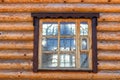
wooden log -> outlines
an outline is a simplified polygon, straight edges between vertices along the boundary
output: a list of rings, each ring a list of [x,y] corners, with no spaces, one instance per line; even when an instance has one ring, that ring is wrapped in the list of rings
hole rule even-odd
[[[20,41],[23,40],[28,41],[32,41],[33,39],[33,32],[25,32],[21,31],[23,32],[0,32],[0,40],[10,40],[8,41],[12,40],[16,40]]]
[[[21,54],[16,54],[10,53],[12,54],[9,53],[5,53],[7,54],[0,54],[0,59],[3,60],[14,60],[12,59],[21,60],[32,60],[33,54],[27,54],[29,53]]]
[[[100,5],[96,4],[47,4],[49,3],[45,4],[33,4],[31,3],[27,4],[23,3],[21,4],[15,3],[17,4],[0,4],[0,12],[74,12],[72,11],[77,12],[113,12],[117,13],[115,12],[120,12],[120,5],[118,4],[98,4]]]
[[[106,63],[99,63],[98,68],[100,70],[120,70],[120,64],[115,62],[111,63],[110,62]]]
[[[28,41],[32,41],[33,39],[33,32],[0,32],[1,33],[0,36],[0,40],[15,40],[22,41],[20,40]],[[119,38],[120,33],[118,32],[98,32],[97,35],[97,39],[100,40],[109,40],[107,41],[116,40],[120,40],[120,36]]]
[[[119,73],[89,73],[75,72],[63,72],[65,71],[59,72],[55,72],[57,71],[51,72],[52,71],[48,72],[40,72],[36,73],[32,72],[20,72],[22,73],[18,72],[8,72],[10,73],[0,72],[1,77],[0,75],[0,79],[4,79],[2,78],[7,79],[27,79],[31,80],[32,79],[37,80],[35,79],[40,79],[49,80],[47,79],[52,80],[81,80],[79,79],[83,80],[87,80],[85,79],[90,80],[101,80],[99,79],[104,80],[104,79],[107,80],[111,80],[109,79],[115,80],[120,78]]]
[[[97,39],[101,41],[103,40],[110,41],[119,41],[120,39],[120,33],[118,32],[98,32],[97,35]]]
[[[32,70],[32,66],[33,68],[32,63],[29,63],[25,62],[23,63],[0,63],[0,70]],[[98,69],[99,71],[104,70],[113,70],[111,71],[116,70],[120,70],[120,64],[116,62],[113,63],[109,62],[99,62]]]
[[[20,21],[18,22],[25,21],[23,22],[30,21],[31,21],[32,23],[33,19],[31,16],[31,13],[0,13],[0,21],[3,22],[1,21],[5,22],[9,22],[7,21],[11,22],[15,22],[18,21],[16,22]]]
[[[0,63],[0,70],[17,70],[15,69],[19,70],[18,69],[22,70],[23,68],[23,70],[26,69],[24,70],[32,69],[32,64],[28,63]]]
[[[4,0],[5,3],[97,3],[95,4],[102,3],[120,3],[120,1],[118,0]]]
[[[1,41],[0,44],[0,50],[32,50],[33,48],[33,42],[32,41],[26,42],[17,42],[13,41],[9,42]]]
[[[98,21],[112,21],[112,22],[116,21],[120,22],[120,13],[100,13],[100,19],[99,17]]]
[[[120,24],[119,22],[99,22],[97,27],[97,31],[102,31],[109,32],[113,32],[120,31],[120,26],[119,28]]]
[[[105,61],[119,61],[120,59],[120,54],[118,53],[113,54],[107,53],[108,54],[102,53],[98,53],[98,60]]]
[[[120,50],[120,46],[119,43],[99,43],[98,41],[98,44],[97,49],[100,50],[110,51],[114,51],[118,50],[119,51]]]
[[[1,22],[0,25],[0,31],[33,31],[34,30],[33,23],[31,22],[18,22],[20,23],[14,22],[8,22],[10,23],[6,22],[7,23]]]
[[[31,17],[31,13],[0,13],[0,21],[3,22],[33,22],[33,18]],[[104,21],[118,21],[119,23],[120,19],[120,13],[100,13],[100,18],[98,18],[98,22],[99,20],[100,22],[102,21],[106,22]]]

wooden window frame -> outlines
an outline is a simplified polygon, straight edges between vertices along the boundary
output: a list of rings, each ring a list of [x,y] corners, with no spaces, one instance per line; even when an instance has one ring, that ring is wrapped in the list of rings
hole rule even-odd
[[[82,71],[87,72],[85,71],[89,72],[93,72],[96,73],[97,71],[97,63],[98,65],[97,60],[97,32],[96,28],[97,24],[97,18],[99,17],[99,13],[33,13],[31,14],[33,18],[34,32],[34,47],[33,52],[34,50],[33,54],[34,52],[33,57],[33,72],[35,72],[42,71],[38,69],[38,59],[39,43],[39,33],[40,35],[39,31],[39,27],[40,23],[39,25],[39,20],[44,19],[60,19],[58,18],[63,19],[72,19],[70,18],[75,19],[89,19],[91,20],[92,34],[92,70],[66,70],[69,71]]]

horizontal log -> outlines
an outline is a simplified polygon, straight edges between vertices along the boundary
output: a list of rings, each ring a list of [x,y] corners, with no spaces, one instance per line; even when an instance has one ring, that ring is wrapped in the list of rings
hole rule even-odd
[[[33,32],[22,32],[24,31],[20,32],[2,32],[1,30],[0,35],[0,40],[10,40],[8,41],[13,40],[20,40],[18,41],[22,40],[31,41],[33,40]]]
[[[114,61],[112,60],[116,61],[119,61],[120,59],[120,54],[118,53],[114,54],[106,53],[108,54],[102,53],[98,53],[98,59],[102,61],[104,60],[105,62],[105,60],[108,61]]]
[[[3,22],[33,22],[33,18],[31,17],[31,13],[0,13],[0,21]],[[119,23],[120,19],[120,13],[100,13],[100,18],[97,20],[101,22],[102,21],[118,21]]]
[[[117,51],[115,50],[119,51],[120,50],[120,46],[119,43],[110,43],[112,42],[108,43],[103,43],[105,42],[101,43],[98,42],[97,50],[98,49],[99,50],[112,51]]]
[[[115,40],[116,42],[118,40],[119,42],[120,38],[120,33],[118,32],[98,32],[97,35],[97,39],[103,41],[101,40],[111,41]]]
[[[11,53],[10,55],[10,53],[2,54],[0,52],[0,59],[3,60],[10,60],[14,59],[19,60],[17,59],[25,60],[23,59],[28,60],[32,60],[33,54],[23,53],[25,54],[15,54]]]
[[[5,3],[97,3],[95,4],[100,3],[120,3],[120,1],[118,0],[4,0]]]
[[[32,50],[33,48],[33,42],[32,41],[30,42],[14,42],[16,41],[9,42],[1,41],[0,44],[0,50]]]
[[[31,21],[32,23],[33,19],[31,16],[31,13],[0,13],[0,21],[6,22],[11,21],[9,22],[14,22],[18,21],[16,22],[20,21],[18,22],[25,21],[23,22],[30,21]]]
[[[34,30],[33,23],[31,22],[18,22],[20,23],[14,22],[1,22],[0,25],[0,31],[33,31]]]
[[[23,63],[0,63],[0,70],[17,70],[15,69],[20,70],[32,70],[32,66],[33,68],[32,63],[29,63],[25,62]],[[109,62],[99,62],[98,69],[99,71],[104,70],[120,70],[120,64],[116,62],[113,63]]]
[[[120,13],[100,13],[100,19],[99,17],[98,21],[109,21],[113,22],[116,21],[117,22],[118,21],[119,23],[120,19]]]
[[[33,69],[30,67],[32,67],[32,64],[26,63],[0,63],[0,70],[14,70],[12,69],[17,70],[15,69],[19,70],[18,69],[22,70],[23,68],[23,70],[26,69],[24,70]],[[30,65],[31,65],[31,66],[30,66]]]
[[[117,13],[115,12],[120,12],[120,5],[118,4],[98,4],[100,5],[96,4],[36,4],[38,3],[34,4],[31,3],[27,4],[23,3],[21,4],[15,3],[17,4],[0,4],[0,12],[74,12],[72,11],[77,12],[113,12]]]
[[[107,62],[103,63],[105,62],[101,63],[99,63],[98,68],[100,70],[120,70],[120,64],[115,62],[111,63],[109,62],[105,63]]]
[[[119,28],[120,24],[119,22],[99,22],[97,27],[97,31],[102,31],[111,32],[115,32],[120,31],[120,26]]]
[[[26,50],[28,51],[19,51],[15,52],[17,51],[11,51],[13,52],[7,51],[5,50],[4,52],[0,52],[0,59],[3,60],[25,60],[23,59],[28,60],[32,60],[33,56],[33,52],[31,51]],[[109,52],[105,53],[107,52],[98,52],[98,60],[103,61],[116,61],[120,60],[120,54],[117,53],[120,53],[120,52],[114,52],[116,51],[112,52],[113,53]]]
[[[0,75],[0,79],[4,79],[2,78],[7,79],[29,79],[29,80],[33,79],[37,80],[35,79],[40,79],[49,80],[47,79],[54,80],[78,80],[82,79],[80,80],[84,79],[87,80],[85,79],[90,80],[102,80],[100,79],[105,80],[111,80],[109,79],[115,80],[120,78],[119,73],[88,73],[74,72],[62,72],[64,71],[60,72],[55,72],[57,71],[51,72],[52,71],[48,72],[40,72],[36,73],[32,72],[8,72],[10,73],[0,72],[1,77]]]
[[[33,40],[33,32],[0,32],[1,33],[0,36],[0,40],[18,40],[18,41],[22,40],[29,41]],[[107,41],[116,40],[120,40],[120,36],[119,38],[120,33],[118,32],[98,32],[97,35],[97,39],[100,40],[109,40]]]

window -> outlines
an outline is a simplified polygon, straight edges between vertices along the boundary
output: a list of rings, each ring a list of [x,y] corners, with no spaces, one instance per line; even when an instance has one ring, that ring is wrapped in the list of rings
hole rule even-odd
[[[32,15],[34,18],[34,56],[33,67],[33,71],[36,72],[40,70],[62,70],[87,71],[91,71],[96,72],[97,70],[97,50],[96,31],[97,21],[97,17],[99,17],[98,13],[32,13]]]

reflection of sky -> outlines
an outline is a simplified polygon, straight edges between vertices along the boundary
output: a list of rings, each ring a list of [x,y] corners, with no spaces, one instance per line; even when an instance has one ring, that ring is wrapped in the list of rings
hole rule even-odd
[[[60,31],[61,35],[75,35],[75,23],[72,23],[68,22],[70,23],[66,22],[61,22],[60,27]]]
[[[57,35],[58,31],[58,24],[56,23],[52,23],[48,22],[50,23],[43,23],[42,34],[43,35]]]
[[[60,41],[60,47],[61,51],[74,51],[75,49],[75,40],[72,38],[61,38]]]
[[[88,24],[85,22],[81,22],[80,25],[80,35],[88,35]]]
[[[88,55],[84,53],[83,52],[80,56],[81,68],[88,68]]]
[[[42,62],[43,66],[42,64],[43,68],[57,67],[58,63],[57,64],[58,60],[58,55],[56,54],[43,54]],[[58,67],[75,67],[75,58],[74,54],[60,54],[60,59],[59,57],[60,61],[60,66]]]
[[[85,38],[82,39],[82,45],[81,43],[82,47],[82,50],[87,50],[87,39]]]
[[[43,50],[53,51],[57,50],[57,49],[58,43],[57,45],[58,41],[57,43],[58,40],[55,38],[44,38],[42,41]]]

